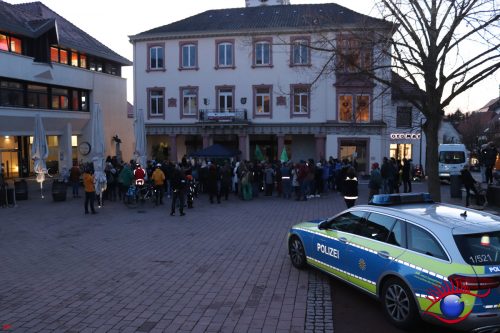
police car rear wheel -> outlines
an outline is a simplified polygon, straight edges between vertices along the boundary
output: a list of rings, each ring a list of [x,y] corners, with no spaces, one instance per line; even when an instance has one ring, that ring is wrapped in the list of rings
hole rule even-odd
[[[393,277],[384,284],[382,292],[382,301],[385,314],[394,325],[403,329],[410,329],[418,320],[417,308],[415,302],[409,289],[403,282]]]
[[[300,239],[296,237],[294,237],[290,239],[289,244],[289,253],[293,266],[297,268],[302,269],[306,267],[306,258],[305,254],[304,247]]]

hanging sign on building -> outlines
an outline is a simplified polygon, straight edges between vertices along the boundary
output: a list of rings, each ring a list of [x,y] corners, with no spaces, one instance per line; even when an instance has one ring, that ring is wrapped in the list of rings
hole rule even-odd
[[[391,132],[390,137],[392,140],[400,139],[413,140],[419,140],[421,136],[421,134],[419,133],[392,133]]]

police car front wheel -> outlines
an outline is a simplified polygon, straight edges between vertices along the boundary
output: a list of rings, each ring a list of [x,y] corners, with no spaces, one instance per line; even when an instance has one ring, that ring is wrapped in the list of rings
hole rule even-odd
[[[396,326],[403,329],[411,329],[418,320],[417,306],[416,305],[409,288],[400,280],[396,278],[391,278],[384,284],[381,295],[384,312],[390,321]]]
[[[291,261],[293,266],[299,269],[302,269],[306,267],[306,257],[303,244],[299,238],[295,236],[296,237],[292,237],[289,241],[289,253]]]

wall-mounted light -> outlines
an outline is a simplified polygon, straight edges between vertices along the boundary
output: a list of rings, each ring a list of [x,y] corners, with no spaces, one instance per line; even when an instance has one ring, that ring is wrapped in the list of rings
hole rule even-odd
[[[76,135],[72,135],[71,138],[71,143],[72,147],[77,147],[78,145],[78,137]]]
[[[242,105],[245,105],[247,101],[247,98],[246,97],[242,97],[240,100]]]
[[[5,136],[5,140],[6,138],[7,140],[11,137],[9,136]]]
[[[210,104],[210,100],[207,98],[204,98],[203,100],[205,106],[206,104],[206,106]]]

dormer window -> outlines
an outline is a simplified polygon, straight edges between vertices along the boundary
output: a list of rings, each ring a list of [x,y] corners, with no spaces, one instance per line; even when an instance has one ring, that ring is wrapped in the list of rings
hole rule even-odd
[[[20,39],[8,35],[2,34],[0,34],[0,50],[5,51],[21,54],[22,52],[22,43]]]

